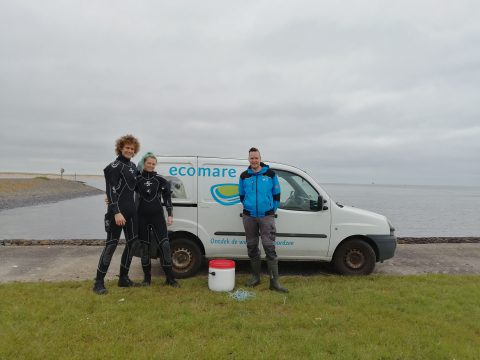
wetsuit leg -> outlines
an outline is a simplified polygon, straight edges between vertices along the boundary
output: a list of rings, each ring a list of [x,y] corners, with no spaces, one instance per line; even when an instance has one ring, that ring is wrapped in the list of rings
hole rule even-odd
[[[139,237],[141,249],[141,262],[144,273],[146,275],[151,273],[150,245],[150,240],[151,242],[150,235],[149,226],[144,216],[138,216],[138,223]]]
[[[99,262],[97,269],[97,273],[96,278],[98,280],[103,280],[108,270],[113,255],[115,251],[118,244],[122,228],[118,226],[113,222],[110,226],[111,230],[107,233],[107,237],[105,246],[100,257]]]
[[[128,274],[133,255],[133,246],[137,244],[138,238],[138,219],[136,214],[134,214],[127,219],[126,224],[123,228],[125,236],[126,241],[126,245],[124,251],[122,255],[120,267],[120,277],[128,276]]]
[[[168,233],[166,224],[165,219],[161,218],[158,220],[156,219],[151,223],[155,240],[156,241],[161,254],[160,259],[162,266],[172,267],[171,251],[168,237]]]
[[[161,221],[155,221],[152,225],[153,232],[156,243],[157,242],[160,252],[160,261],[166,277],[166,284],[176,288],[180,287],[180,286],[173,276],[172,265],[171,253],[170,246],[166,224],[162,216]]]

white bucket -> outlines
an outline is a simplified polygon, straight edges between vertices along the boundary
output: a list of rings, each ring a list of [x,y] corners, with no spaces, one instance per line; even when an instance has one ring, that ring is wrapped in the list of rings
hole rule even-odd
[[[216,259],[209,262],[209,270],[208,285],[210,290],[219,292],[224,291],[228,292],[233,290],[235,285],[235,262],[231,260],[220,259]]]

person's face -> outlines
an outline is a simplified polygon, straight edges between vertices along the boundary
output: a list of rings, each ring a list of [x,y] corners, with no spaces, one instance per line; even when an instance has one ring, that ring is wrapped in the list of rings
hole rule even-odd
[[[136,151],[135,145],[130,143],[126,143],[121,150],[121,153],[125,158],[130,159],[135,155],[135,149]]]
[[[260,168],[261,157],[259,152],[257,151],[253,152],[250,152],[249,155],[249,160],[248,158],[251,167],[253,171],[258,171]]]
[[[144,170],[148,172],[151,172],[155,170],[156,162],[157,161],[153,158],[149,157],[145,159],[144,164]]]

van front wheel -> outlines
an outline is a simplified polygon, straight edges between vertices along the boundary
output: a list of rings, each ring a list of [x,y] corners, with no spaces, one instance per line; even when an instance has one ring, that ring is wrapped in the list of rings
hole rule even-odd
[[[333,264],[335,268],[340,274],[347,275],[368,275],[374,270],[376,259],[375,253],[371,246],[365,241],[358,239],[352,239],[341,244],[334,253]]]
[[[179,238],[171,241],[172,269],[174,277],[179,279],[191,277],[197,273],[201,265],[202,259],[202,254],[197,244],[192,240],[184,238]]]

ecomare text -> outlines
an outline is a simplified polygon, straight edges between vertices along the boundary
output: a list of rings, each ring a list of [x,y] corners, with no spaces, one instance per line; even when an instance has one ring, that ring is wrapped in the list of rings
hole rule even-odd
[[[215,168],[199,167],[198,170],[198,176],[209,177],[227,177],[236,178],[236,168],[221,168],[213,167]],[[197,169],[191,165],[190,167],[184,166],[171,166],[168,173],[172,176],[195,176],[197,173]]]

